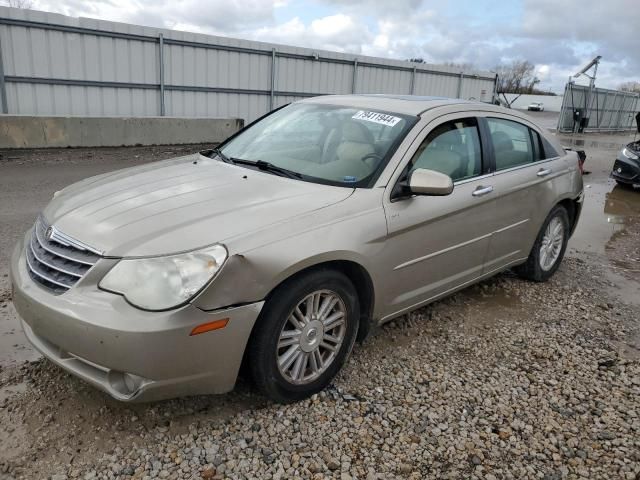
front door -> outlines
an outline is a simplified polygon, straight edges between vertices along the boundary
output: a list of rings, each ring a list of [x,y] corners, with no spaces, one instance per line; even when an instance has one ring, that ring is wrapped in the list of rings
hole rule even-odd
[[[402,196],[398,194],[397,181],[391,181],[391,194],[385,197],[385,211],[388,227],[388,237],[383,257],[386,273],[384,294],[385,313],[383,317],[414,307],[476,278],[481,275],[491,233],[492,219],[495,204],[492,193],[491,178],[484,163],[477,118],[446,115],[427,125],[408,153],[411,159],[403,168],[397,180],[402,181],[413,169],[424,168],[438,171],[450,175],[454,182],[454,191],[448,196]]]

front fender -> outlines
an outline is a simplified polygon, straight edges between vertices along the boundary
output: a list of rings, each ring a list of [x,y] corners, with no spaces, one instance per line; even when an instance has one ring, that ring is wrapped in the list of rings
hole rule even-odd
[[[382,192],[375,192],[375,197],[370,190],[361,200],[350,200],[325,209],[319,210],[313,215],[304,219],[305,224],[301,227],[294,218],[291,224],[278,226],[278,231],[271,231],[264,234],[270,241],[264,242],[262,238],[245,239],[233,245],[230,250],[238,252],[230,257],[214,281],[192,302],[203,310],[211,310],[228,306],[264,300],[274,288],[293,275],[312,266],[333,261],[349,261],[357,264],[366,270],[375,286],[376,280],[376,259],[383,250],[387,234],[386,219],[379,198]],[[371,209],[371,201],[375,198],[377,206]]]

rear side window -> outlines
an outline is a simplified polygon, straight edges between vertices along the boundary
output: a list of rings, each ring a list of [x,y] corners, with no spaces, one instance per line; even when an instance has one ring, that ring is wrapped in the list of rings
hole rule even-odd
[[[434,128],[427,136],[414,155],[410,164],[410,171],[420,168],[434,170],[449,175],[454,182],[479,175],[482,167],[482,153],[476,118],[465,118],[444,123]]]
[[[531,139],[530,130],[527,126],[513,121],[494,118],[486,118],[489,128],[495,154],[496,170],[502,170],[534,162],[535,155]]]

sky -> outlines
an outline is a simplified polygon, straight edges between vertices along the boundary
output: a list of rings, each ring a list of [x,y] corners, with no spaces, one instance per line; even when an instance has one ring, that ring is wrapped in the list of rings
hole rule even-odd
[[[561,93],[568,78],[597,55],[603,56],[598,72],[597,86],[614,89],[625,81],[640,81],[640,0],[314,0],[26,0],[31,2],[31,8],[64,14],[241,38],[396,59],[422,58],[429,63],[470,64],[479,69],[491,70],[497,65],[515,60],[528,60],[535,65],[536,74],[541,81],[539,88]]]

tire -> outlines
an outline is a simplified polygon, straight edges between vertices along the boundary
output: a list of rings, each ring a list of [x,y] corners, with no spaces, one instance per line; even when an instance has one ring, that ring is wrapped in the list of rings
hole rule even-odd
[[[276,402],[287,403],[304,399],[325,388],[342,367],[352,349],[358,331],[359,305],[357,293],[349,279],[337,270],[322,269],[296,276],[286,281],[276,289],[266,302],[248,344],[247,359],[252,378],[259,391]],[[326,313],[322,312],[323,305],[330,308]],[[341,338],[339,345],[334,340]],[[302,354],[307,359],[299,360]],[[326,345],[334,347],[333,352]],[[314,302],[317,297],[317,309]],[[332,327],[325,331],[326,326]]]
[[[559,266],[563,258],[566,248],[569,236],[570,228],[568,212],[563,206],[556,205],[551,211],[545,220],[533,246],[528,258],[525,263],[514,268],[514,271],[521,277],[525,279],[537,282],[544,282],[551,278]],[[554,242],[555,248],[550,247],[548,242],[549,236],[548,227],[555,231],[557,225],[561,225],[562,233],[561,241]],[[555,234],[552,238],[558,238]],[[548,252],[545,256],[545,250]]]

